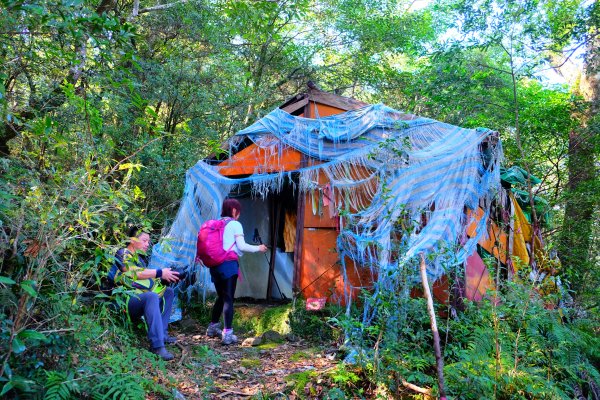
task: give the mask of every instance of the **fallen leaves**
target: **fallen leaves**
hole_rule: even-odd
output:
[[[221,345],[220,340],[209,338],[196,332],[203,332],[205,327],[198,326],[188,334],[180,333],[177,337],[180,343],[177,347],[181,353],[179,362],[167,364],[179,391],[187,399],[211,399],[228,400],[245,398],[261,394],[274,396],[276,398],[298,398],[290,384],[285,378],[291,375],[309,371],[317,376],[327,373],[337,364],[335,358],[336,348],[315,348],[301,340],[292,343],[286,342],[275,344],[271,343],[266,347],[244,347],[240,344],[227,346]],[[323,392],[323,385],[310,381],[307,385],[309,393],[316,394]],[[306,355],[298,358],[298,354]],[[199,348],[203,351],[194,351]]]

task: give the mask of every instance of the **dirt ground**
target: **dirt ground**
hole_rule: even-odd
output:
[[[176,358],[168,363],[169,379],[175,384],[174,397],[178,399],[275,399],[322,398],[321,394],[331,388],[330,379],[321,378],[334,369],[339,362],[336,358],[337,350],[335,343],[322,344],[317,347],[292,336],[283,336],[265,340],[258,346],[251,346],[243,341],[254,335],[248,334],[238,334],[239,344],[223,346],[218,338],[208,338],[205,334],[206,326],[190,320],[175,326],[170,334],[178,338],[178,344],[170,348]]]

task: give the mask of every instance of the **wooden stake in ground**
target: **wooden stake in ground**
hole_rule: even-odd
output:
[[[420,270],[425,297],[427,301],[427,306],[433,335],[434,347],[436,361],[440,399],[441,400],[446,400],[445,388],[444,387],[443,364],[443,358],[441,353],[440,340],[436,319],[433,303],[433,300],[426,273],[426,263],[423,254],[421,254]]]

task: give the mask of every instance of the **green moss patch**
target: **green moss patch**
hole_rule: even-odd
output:
[[[265,343],[255,347],[258,349],[261,350],[269,350],[277,348],[279,344],[275,343]]]
[[[290,333],[290,326],[288,321],[291,310],[291,305],[274,306],[256,305],[236,305],[234,322],[235,328],[244,331],[252,331],[257,337],[267,331],[272,330],[284,335]]]
[[[285,377],[285,381],[292,387],[292,390],[302,393],[304,389],[308,384],[310,382],[314,380],[318,377],[317,373],[311,370],[305,371],[291,374]]]
[[[262,366],[262,362],[258,359],[242,359],[240,362],[241,366],[245,368],[252,369],[256,369]]]

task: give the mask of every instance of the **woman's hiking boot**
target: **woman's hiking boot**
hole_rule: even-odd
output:
[[[212,338],[213,337],[221,337],[222,333],[222,331],[220,327],[220,323],[213,323],[211,322],[208,327],[206,333],[207,336]]]
[[[222,331],[222,339],[221,343],[224,345],[229,345],[234,344],[238,342],[238,340],[237,336],[233,334],[233,330],[231,329],[227,329]]]
[[[173,359],[174,355],[168,351],[165,347],[158,347],[160,348],[155,348],[151,349],[151,352],[161,357],[163,360],[168,361]]]

